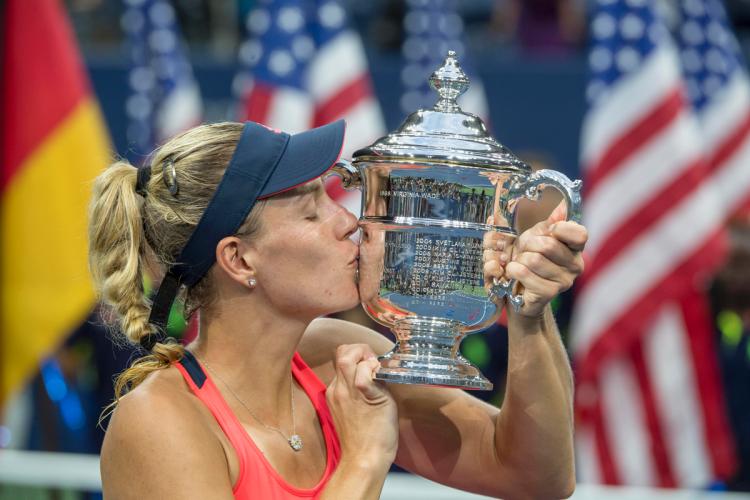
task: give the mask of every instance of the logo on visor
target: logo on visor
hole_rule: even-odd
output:
[[[264,124],[259,124],[268,130],[273,132],[277,134],[281,134],[282,132],[282,131],[278,129],[272,128]]]

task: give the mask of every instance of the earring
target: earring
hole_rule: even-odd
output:
[[[250,287],[253,288],[257,285],[257,281],[254,277],[250,277],[247,282]]]

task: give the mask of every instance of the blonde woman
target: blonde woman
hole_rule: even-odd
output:
[[[342,121],[292,136],[251,122],[203,125],[175,137],[157,150],[149,166],[137,169],[121,161],[106,169],[96,181],[91,209],[89,264],[103,299],[111,305],[128,340],[149,352],[118,377],[116,406],[108,427],[101,458],[104,495],[109,499],[354,499],[377,498],[392,462],[423,476],[466,491],[507,498],[556,498],[570,496],[574,487],[572,389],[570,367],[547,304],[556,294],[569,287],[582,269],[581,251],[587,237],[583,226],[562,220],[560,212],[524,233],[513,248],[487,264],[486,273],[518,279],[524,286],[525,305],[519,314],[509,313],[509,371],[504,403],[500,410],[457,389],[379,384],[373,380],[377,355],[391,349],[390,341],[362,326],[320,317],[358,304],[356,277],[358,248],[349,237],[357,228],[357,219],[325,194],[320,178],[337,160],[345,134]],[[186,348],[159,336],[176,294],[183,294],[190,311],[200,309],[200,337]],[[142,275],[148,265],[165,274],[152,305],[143,294]]]

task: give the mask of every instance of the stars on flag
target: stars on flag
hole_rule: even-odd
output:
[[[720,89],[725,86],[733,72],[741,68],[742,55],[735,37],[731,34],[726,14],[720,1],[681,0],[680,7],[683,22],[678,34],[681,56],[688,94],[695,109],[699,111],[706,106],[709,99]]]
[[[267,124],[294,133],[344,118],[347,123],[347,135],[343,151],[345,156],[382,136],[385,131],[379,106],[373,95],[364,50],[358,35],[348,27],[347,13],[337,0],[258,0],[245,18],[248,33],[240,51],[240,70],[234,79],[233,90],[239,105],[237,111],[240,118]]]
[[[645,0],[630,0],[621,3],[605,2],[591,21],[593,47],[589,55],[589,64],[593,76],[587,89],[587,97],[591,105],[607,93],[608,87],[624,75],[635,70],[650,51],[660,44],[670,43],[665,39],[668,33],[664,27],[664,20],[655,18],[654,11]],[[680,54],[688,95],[694,108],[699,111],[706,105],[708,99],[726,84],[732,73],[741,67],[742,56],[740,47],[731,33],[725,10],[719,0],[681,0],[679,4],[681,22],[675,36],[680,46]]]
[[[407,114],[421,108],[431,108],[436,99],[427,82],[432,72],[442,64],[448,50],[455,50],[466,72],[465,47],[461,39],[463,32],[463,21],[456,11],[456,2],[452,0],[408,0],[409,10],[404,18],[404,26],[406,34],[402,49],[405,62],[401,75],[404,92],[401,99],[401,109]]]
[[[125,0],[126,7],[121,18],[121,25],[128,37],[132,65],[129,75],[131,94],[126,101],[126,113],[130,121],[127,131],[128,141],[139,155],[146,154],[160,141],[198,122],[201,114],[200,96],[189,62],[182,52],[178,34],[176,14],[169,2],[164,0]]]
[[[589,54],[589,64],[592,74],[587,90],[588,104],[593,104],[607,94],[608,89],[624,75],[632,72],[637,69],[645,57],[659,44],[663,42],[667,34],[661,21],[657,18],[646,0],[629,0],[625,2],[600,2],[600,7],[591,22],[592,48]]]
[[[316,42],[321,45],[345,27],[346,14],[342,7],[334,0],[323,2],[318,5],[303,1],[275,3],[266,0],[253,9],[246,18],[246,27],[250,36],[241,45],[239,54],[241,62],[246,65],[255,77],[271,84],[291,87],[301,90],[305,90],[307,66],[317,50]],[[247,73],[239,73],[236,89],[240,95],[248,77]]]

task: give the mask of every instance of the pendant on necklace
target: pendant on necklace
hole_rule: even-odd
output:
[[[288,440],[288,442],[291,448],[296,452],[301,450],[303,446],[302,440],[300,436],[296,434],[293,434]]]

